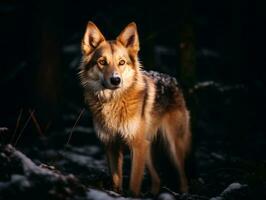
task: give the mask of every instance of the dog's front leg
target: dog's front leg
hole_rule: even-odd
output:
[[[131,175],[130,180],[130,189],[132,193],[134,196],[138,196],[140,192],[141,186],[142,181],[144,173],[146,158],[148,147],[148,142],[144,139],[140,139],[142,140],[137,140],[132,142],[131,144],[132,158]]]
[[[122,190],[122,172],[123,158],[123,154],[122,147],[120,144],[116,143],[111,143],[113,144],[108,144],[106,147],[107,160],[108,160],[109,168],[112,178],[114,192],[121,192]]]

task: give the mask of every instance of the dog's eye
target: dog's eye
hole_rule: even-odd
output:
[[[98,60],[99,64],[103,65],[107,65],[107,61],[105,60],[99,60],[99,62]]]
[[[120,66],[125,64],[125,60],[120,60],[119,63]]]

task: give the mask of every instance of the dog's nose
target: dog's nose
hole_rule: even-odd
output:
[[[115,77],[111,77],[110,80],[111,84],[115,86],[118,86],[120,84],[121,80],[121,78],[117,76],[113,76]]]

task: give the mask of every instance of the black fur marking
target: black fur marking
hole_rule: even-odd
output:
[[[178,96],[183,96],[182,91],[178,83],[174,77],[169,76],[169,75],[153,71],[143,71],[143,74],[153,79],[156,86],[155,106],[157,105],[159,108],[162,107],[169,107],[169,109],[172,105],[175,106],[179,103],[176,102],[176,100]]]
[[[145,92],[143,101],[142,110],[142,116],[144,116],[146,106],[149,93],[149,88],[146,78],[144,77],[145,88],[144,92]]]

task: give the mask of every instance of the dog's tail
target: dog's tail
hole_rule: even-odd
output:
[[[171,160],[172,160],[175,166],[179,172],[180,178],[180,191],[182,192],[186,192],[188,191],[188,187],[187,178],[185,172],[185,159],[190,150],[191,140],[190,121],[190,117],[189,112],[185,109],[181,110],[177,110],[166,114],[163,119],[162,124],[162,129],[164,141],[166,147],[169,152]]]

